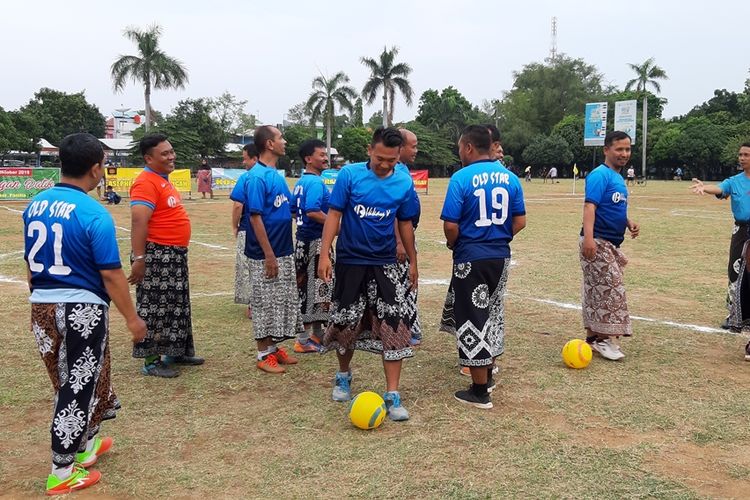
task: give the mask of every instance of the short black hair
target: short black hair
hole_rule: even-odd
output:
[[[470,125],[465,127],[461,134],[461,141],[472,144],[479,153],[488,154],[491,146],[491,135],[485,125]]]
[[[491,138],[492,143],[496,142],[500,142],[501,138],[499,129],[494,125],[492,124],[487,124],[483,126],[489,131]]]
[[[326,148],[326,144],[322,141],[318,139],[310,139],[305,141],[300,145],[299,150],[299,155],[302,160],[303,164],[306,164],[306,157],[313,155],[316,149],[321,148]]]
[[[750,148],[750,141],[746,141],[741,144],[740,143],[740,148],[745,147],[746,147]]]
[[[165,134],[159,133],[153,133],[145,136],[140,140],[139,144],[139,148],[141,155],[145,158],[146,154],[150,154],[151,150],[159,144],[168,140],[168,138]]]
[[[375,146],[376,144],[381,143],[385,146],[390,148],[402,146],[404,141],[402,136],[398,129],[391,127],[384,127],[380,126],[374,131],[371,142],[371,146]]]
[[[258,156],[258,152],[256,147],[254,143],[250,143],[245,145],[244,145],[243,149],[247,154],[247,156],[251,158],[256,157]]]
[[[104,159],[104,150],[99,140],[89,133],[74,133],[63,138],[59,148],[59,158],[61,162],[61,172],[64,176],[78,179],[84,177],[89,170],[97,163],[102,164]]]
[[[254,132],[254,142],[256,149],[259,155],[265,151],[266,142],[274,137],[273,127],[269,125],[264,125],[256,128]]]
[[[614,142],[622,140],[627,139],[632,143],[631,137],[626,133],[622,131],[611,131],[606,134],[604,142],[604,146],[607,147],[611,146]]]

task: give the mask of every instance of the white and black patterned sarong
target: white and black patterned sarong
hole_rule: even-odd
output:
[[[301,318],[296,282],[295,260],[293,255],[277,257],[278,269],[278,276],[270,279],[266,277],[265,266],[265,260],[249,259],[251,275],[251,296],[250,305],[253,311],[252,325],[255,340],[261,340],[270,338],[273,342],[279,342],[297,337],[299,333],[304,331]]]
[[[732,331],[737,332],[750,330],[750,278],[748,274],[747,258],[748,246],[750,246],[750,242],[744,234],[744,238],[738,236],[737,240],[743,239],[740,252],[735,252],[733,256],[739,255],[735,262],[736,281],[730,285],[729,315],[727,319],[727,323]],[[741,245],[735,243],[735,239],[733,236],[733,247]],[[745,232],[748,227],[744,227],[740,231]]]
[[[52,462],[60,468],[74,463],[75,453],[85,451],[86,441],[97,435],[101,421],[115,417],[120,405],[112,389],[110,376],[109,327],[108,307],[100,304],[86,303],[69,303],[43,304],[33,303],[31,309],[31,326],[39,351],[44,362],[55,393],[51,430],[52,452]]]
[[[335,267],[335,284],[332,301],[332,310],[329,325],[322,341],[324,351],[337,350],[343,351],[356,349],[381,354],[385,361],[395,361],[414,356],[410,343],[410,330],[405,320],[404,309],[404,299],[406,289],[400,277],[397,264],[388,264],[380,266],[352,265],[337,263]]]
[[[320,279],[317,275],[321,244],[321,238],[310,241],[296,240],[295,251],[296,279],[303,324],[318,322],[328,322],[330,314],[330,307],[333,285]],[[332,254],[330,261],[334,262]]]
[[[132,357],[143,358],[154,355],[183,356],[194,356],[195,352],[193,339],[189,287],[188,264],[188,247],[162,245],[147,241],[145,256],[145,272],[143,281],[136,288],[136,306],[138,314],[147,324],[147,334],[144,340],[134,345]]]
[[[440,330],[456,335],[460,366],[472,367],[491,366],[494,358],[504,353],[504,296],[507,282],[510,258],[484,260],[454,264],[452,277],[447,294],[441,320]]]
[[[410,263],[407,258],[404,263],[397,263],[401,281],[407,289],[404,298],[404,308],[403,312],[405,321],[410,331],[411,338],[414,340],[422,340],[422,335],[421,324],[419,318],[417,302],[418,296],[418,288],[410,287],[409,277]]]
[[[249,305],[251,293],[250,268],[249,258],[245,254],[246,231],[238,231],[236,241],[236,251],[235,274],[234,291],[235,289],[234,302],[237,304]]]

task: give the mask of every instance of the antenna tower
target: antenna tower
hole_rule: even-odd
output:
[[[551,38],[550,57],[549,55],[550,62],[554,62],[557,57],[557,32],[558,34],[557,25],[557,18],[553,16],[551,23]]]

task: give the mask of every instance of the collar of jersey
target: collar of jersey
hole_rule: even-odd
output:
[[[481,159],[466,165],[465,166],[464,168],[472,165],[484,162],[495,162],[498,160],[489,159]]]
[[[80,192],[85,193],[85,191],[81,188],[77,186],[71,184],[60,182],[55,185],[55,187],[61,187],[68,188],[80,191]]]
[[[145,168],[144,166],[144,170],[148,172],[154,173],[159,176],[166,180],[168,180],[168,175],[158,173],[146,166]]]
[[[278,169],[277,167],[272,167],[268,165],[265,164],[259,160],[256,163],[256,164],[261,166],[267,168],[275,170],[279,170]]]

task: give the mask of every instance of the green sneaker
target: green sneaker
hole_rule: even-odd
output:
[[[113,441],[111,437],[106,437],[102,439],[96,436],[93,449],[89,452],[85,452],[77,453],[75,457],[75,462],[86,468],[93,466],[96,462],[99,456],[107,452],[112,447]]]
[[[62,480],[53,474],[48,475],[46,487],[46,495],[50,496],[70,493],[70,492],[88,487],[98,483],[101,478],[101,473],[97,471],[88,471],[83,467],[75,465],[72,474],[67,478]]]

